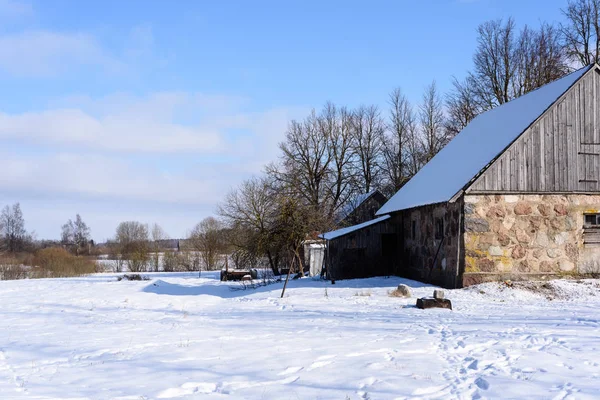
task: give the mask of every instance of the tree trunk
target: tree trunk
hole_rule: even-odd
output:
[[[273,258],[270,251],[267,251],[267,254],[270,266],[274,275],[275,276],[279,275],[279,272],[276,264],[274,263]]]

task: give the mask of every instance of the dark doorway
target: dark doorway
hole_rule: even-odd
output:
[[[397,251],[397,235],[393,233],[391,234],[381,234],[382,254],[383,262],[386,274],[389,275],[393,274],[394,272],[393,268],[395,264]]]

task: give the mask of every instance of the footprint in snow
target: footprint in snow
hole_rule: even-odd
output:
[[[374,377],[369,377],[362,381],[359,385],[359,389],[363,389],[367,388],[371,386],[379,380]]]
[[[474,383],[478,387],[483,390],[488,390],[490,386],[489,382],[483,378],[481,377],[480,377],[476,379]]]
[[[471,357],[467,357],[465,360],[465,361],[470,362],[467,367],[469,369],[473,370],[477,370],[478,368],[478,360],[476,359],[473,360]]]

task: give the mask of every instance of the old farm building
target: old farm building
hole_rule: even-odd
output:
[[[342,212],[342,216],[340,224],[343,226],[360,224],[367,221],[374,219],[378,210],[389,200],[378,190],[373,190],[373,191],[360,195],[353,199]]]
[[[449,287],[459,287],[496,279],[529,279],[600,272],[600,68],[593,64],[477,117],[427,164],[377,212],[379,218],[356,226],[323,234],[328,243],[326,262],[329,277],[336,279],[392,273]]]

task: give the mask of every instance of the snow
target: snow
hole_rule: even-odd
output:
[[[322,238],[328,240],[334,239],[348,234],[361,229],[380,222],[387,220],[391,216],[382,216],[375,219],[359,224],[344,228],[329,232],[328,232],[318,236]]]
[[[116,274],[99,274],[84,278],[0,281],[0,399],[297,399],[453,399],[494,398],[595,399],[600,389],[600,323],[597,311],[600,305],[600,280],[551,282],[559,296],[550,302],[547,295],[517,284],[492,283],[464,289],[444,290],[455,310],[421,310],[414,308],[415,298],[432,294],[434,286],[393,277],[331,282],[310,279],[290,280],[284,299],[280,298],[282,282],[243,291],[239,283],[218,282],[218,273],[202,273],[202,279],[195,273],[148,274],[150,281],[116,281]],[[410,299],[391,297],[387,294],[401,282],[410,286],[414,297]]]
[[[378,190],[374,190],[369,192],[361,194],[357,196],[344,207],[341,213],[340,219],[342,220],[349,216],[352,212],[358,208],[361,204],[375,194]]]
[[[437,154],[378,211],[376,215],[382,215],[401,210],[420,206],[448,201],[463,188],[489,163],[499,155],[516,139],[548,108],[580,78],[591,68],[589,66],[583,68],[527,94],[493,109],[478,116]]]

